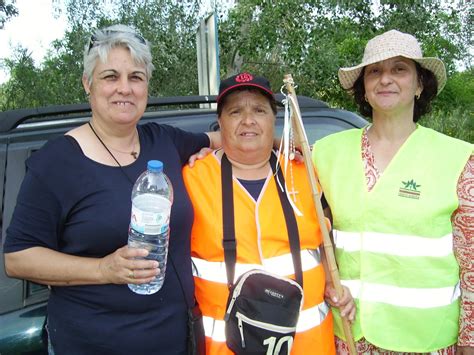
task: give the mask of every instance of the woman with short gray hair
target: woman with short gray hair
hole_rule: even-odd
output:
[[[148,82],[151,78],[154,67],[152,63],[152,56],[149,43],[140,35],[127,26],[120,24],[97,30],[90,38],[89,42],[85,45],[83,62],[84,68],[83,74],[89,79],[89,84],[91,84],[92,76],[98,58],[103,62],[107,61],[108,52],[114,47],[120,46],[127,47],[133,60],[137,63],[143,64]]]
[[[83,84],[90,101],[92,113],[90,121],[51,141],[27,160],[27,173],[18,196],[17,204],[4,245],[6,269],[8,276],[30,280],[50,286],[47,328],[53,351],[57,354],[182,354],[187,352],[187,305],[194,304],[189,238],[193,219],[192,207],[182,179],[181,170],[192,154],[205,147],[219,146],[220,136],[215,133],[189,133],[173,127],[154,123],[138,124],[147,106],[148,86],[153,67],[149,43],[129,26],[115,25],[95,32],[85,46]],[[146,168],[148,160],[160,159],[174,187],[174,202],[171,214],[169,252],[174,263],[167,268],[163,287],[155,294],[144,296],[132,292],[126,284],[147,284],[161,273],[158,261],[142,259],[149,253],[146,249],[130,249],[127,245],[133,183]]]

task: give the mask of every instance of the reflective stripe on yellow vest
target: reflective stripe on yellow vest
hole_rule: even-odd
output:
[[[183,171],[185,183],[194,207],[195,217],[192,232],[192,252],[194,268],[196,296],[204,316],[208,354],[231,354],[225,344],[223,319],[228,295],[226,271],[222,246],[222,221],[220,160],[212,154],[196,164],[192,169],[186,167]],[[237,249],[236,278],[245,271],[254,268],[261,268],[280,275],[294,278],[294,271],[284,217],[276,189],[276,185],[270,171],[257,203],[248,193],[237,180],[233,180],[235,218]],[[332,315],[324,301],[325,273],[320,261],[319,248],[321,241],[321,235],[312,203],[310,188],[303,165],[293,165],[293,184],[297,193],[296,205],[304,215],[300,217],[296,216],[300,237],[301,252],[304,286],[304,303],[292,349],[292,354],[306,354],[309,349],[316,349],[313,354],[335,354]],[[289,185],[291,177],[286,177]]]
[[[368,193],[361,153],[361,142],[362,130],[351,130],[329,136],[316,143],[312,153],[324,192],[332,211],[336,248],[336,256],[340,270],[341,281],[350,288],[356,300],[358,310],[353,330],[356,339],[364,337],[370,342],[382,348],[403,352],[428,352],[446,347],[456,342],[458,330],[459,304],[459,270],[452,248],[452,229],[450,217],[458,205],[457,192],[457,181],[472,151],[472,145],[440,134],[432,130],[418,126],[396,154],[372,190]],[[336,335],[344,338],[339,315],[335,312]]]

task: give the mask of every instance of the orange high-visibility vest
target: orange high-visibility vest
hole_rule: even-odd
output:
[[[192,232],[191,248],[194,266],[195,293],[203,314],[207,349],[208,354],[232,354],[225,344],[224,317],[228,295],[227,278],[223,252],[221,176],[220,160],[214,153],[197,162],[193,168],[185,167],[182,174],[194,208],[195,217]],[[321,234],[312,200],[312,193],[303,164],[292,164],[292,169],[288,168],[285,177],[289,191],[296,190],[296,198],[295,205],[304,215],[296,216],[300,238],[304,293],[304,305],[298,321],[297,330],[291,354],[335,354],[332,315],[324,299],[325,274],[320,259]],[[279,198],[275,181],[270,170],[258,200],[254,200],[242,185],[234,178],[233,182],[234,198],[235,229],[237,249],[237,260],[235,268],[235,280],[243,273],[251,269],[260,268],[284,276],[294,278],[294,271],[284,215]]]

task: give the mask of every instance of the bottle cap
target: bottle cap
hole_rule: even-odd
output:
[[[149,160],[147,166],[148,170],[155,172],[162,172],[163,170],[163,164],[161,161],[157,160]]]

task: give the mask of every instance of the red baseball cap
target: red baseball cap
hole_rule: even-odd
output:
[[[225,96],[229,94],[233,91],[238,88],[256,88],[260,90],[265,94],[270,96],[274,99],[272,90],[271,89],[269,81],[265,78],[260,76],[255,76],[247,72],[244,72],[230,77],[224,80],[220,83],[219,90],[219,94],[217,98],[217,104],[219,104]]]

